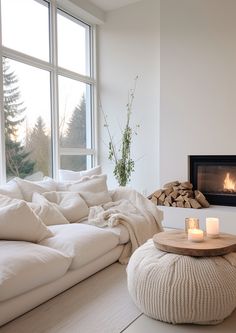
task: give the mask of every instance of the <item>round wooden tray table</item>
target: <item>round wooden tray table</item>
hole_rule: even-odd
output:
[[[197,257],[206,256],[219,256],[224,255],[231,252],[236,252],[236,235],[229,234],[225,233],[220,233],[219,238],[208,238],[205,234],[203,242],[193,242],[188,240],[187,235],[184,231],[177,230],[179,231],[167,231],[158,233],[154,235],[153,240],[154,243],[157,248],[163,251],[182,255],[197,256]]]

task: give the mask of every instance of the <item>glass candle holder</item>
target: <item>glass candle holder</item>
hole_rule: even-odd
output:
[[[188,230],[191,229],[199,229],[199,219],[197,218],[187,217],[189,218],[185,218],[185,231],[188,235]]]

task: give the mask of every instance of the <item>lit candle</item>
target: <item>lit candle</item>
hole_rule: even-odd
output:
[[[200,229],[189,229],[188,232],[188,240],[194,242],[202,242],[203,240],[203,231]]]
[[[206,218],[206,232],[208,237],[213,238],[217,238],[219,235],[219,220],[218,218],[208,217],[210,218]]]

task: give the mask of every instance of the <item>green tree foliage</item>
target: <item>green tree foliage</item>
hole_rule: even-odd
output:
[[[86,102],[85,97],[86,96],[82,95],[80,102],[75,108],[67,125],[68,125],[67,129],[66,134],[61,140],[61,146],[65,148],[86,148]],[[63,158],[61,167],[65,169],[77,170],[81,170],[86,169],[86,156],[75,156],[68,158]]]
[[[75,148],[85,148],[86,146],[86,103],[84,95],[82,95],[79,105],[76,106],[69,121],[67,125],[68,125],[65,138],[64,137],[63,143],[63,147]]]
[[[29,133],[27,143],[27,149],[30,153],[30,157],[35,161],[35,164],[34,171],[39,171],[43,173],[43,174],[47,176],[51,173],[49,169],[50,167],[50,137],[47,135],[46,126],[41,116],[39,116],[34,126],[33,130]]]
[[[29,159],[29,152],[26,152],[24,145],[18,140],[18,129],[20,125],[25,119],[24,115],[25,109],[22,102],[20,100],[20,93],[18,84],[18,80],[14,72],[10,70],[10,66],[5,58],[3,58],[3,81],[4,103],[5,134],[5,142],[6,162],[6,166],[7,178],[10,178],[16,176],[23,178],[33,173],[34,166],[35,162]]]

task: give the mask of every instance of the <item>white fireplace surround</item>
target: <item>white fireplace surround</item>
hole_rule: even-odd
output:
[[[170,228],[185,229],[185,217],[194,217],[199,219],[201,229],[205,230],[206,222],[206,217],[215,217],[219,218],[220,228],[220,232],[236,234],[236,207],[222,206],[210,206],[209,208],[195,209],[158,206],[158,208],[164,212],[164,219],[162,223],[165,228]]]

